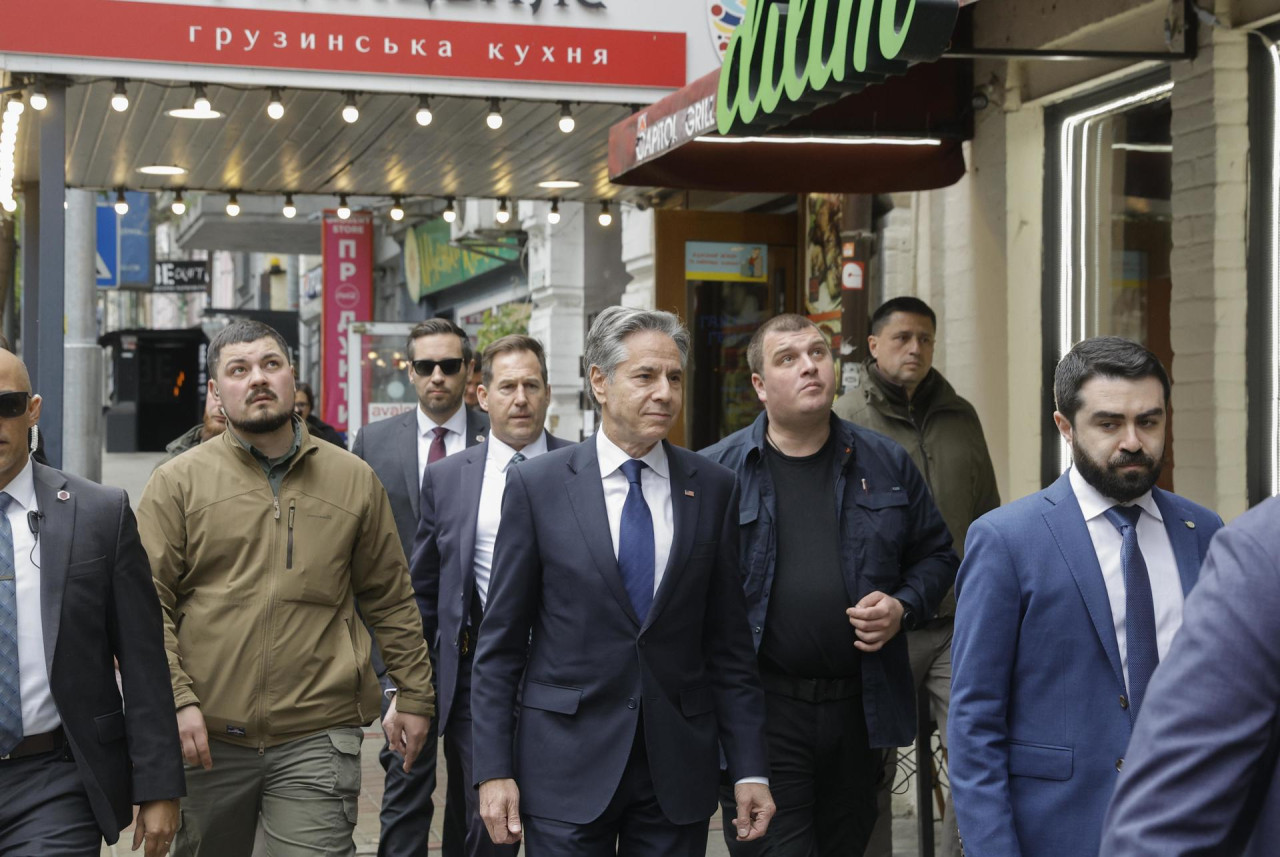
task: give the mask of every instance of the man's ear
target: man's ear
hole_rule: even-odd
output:
[[[767,403],[767,397],[762,376],[758,373],[753,373],[751,377],[751,382],[762,405]]]
[[[1053,418],[1055,423],[1061,435],[1069,444],[1073,442],[1074,429],[1070,420],[1060,412],[1054,411]]]
[[[597,402],[601,405],[605,403],[607,396],[607,387],[606,376],[598,366],[592,365],[589,371],[590,382],[592,390]]]

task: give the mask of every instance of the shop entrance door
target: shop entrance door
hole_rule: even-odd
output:
[[[361,426],[411,410],[418,405],[417,394],[407,376],[407,355],[405,351],[408,334],[412,326],[404,323],[359,322],[348,326],[346,377],[347,385],[348,445],[352,444]]]

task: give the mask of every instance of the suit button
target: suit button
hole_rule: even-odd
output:
[[[759,634],[762,632],[762,628],[759,626],[755,626],[754,629],[754,633]]]
[[[635,698],[629,698],[627,701],[627,707],[633,710],[637,708],[637,702]]]
[[[1123,709],[1127,709],[1129,706],[1129,701],[1125,695],[1120,695],[1119,699],[1120,707]]]
[[[1119,758],[1116,762],[1115,767],[1118,772],[1123,770],[1124,763],[1124,758]]]
[[[770,592],[767,588],[763,593],[763,597],[767,599],[769,596]]]
[[[646,646],[646,640],[642,638],[638,640],[638,646],[642,648]]]

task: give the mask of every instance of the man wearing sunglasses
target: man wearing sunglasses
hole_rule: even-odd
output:
[[[140,804],[133,847],[145,844],[145,857],[164,855],[178,825],[178,798],[185,793],[173,699],[167,674],[160,606],[127,497],[118,489],[101,486],[32,461],[28,453],[29,430],[40,417],[41,398],[32,395],[27,369],[13,353],[0,350],[0,854],[34,854],[69,857],[97,854],[103,837],[112,844],[133,818],[132,803]],[[121,685],[117,684],[113,660],[119,660]]]
[[[422,476],[427,465],[486,441],[490,422],[484,414],[463,406],[464,391],[473,368],[473,350],[466,333],[447,319],[435,318],[416,324],[406,342],[407,375],[416,392],[419,406],[411,411],[367,425],[358,434],[351,451],[371,466],[387,490],[404,553],[411,557],[419,519]],[[380,857],[425,857],[433,811],[432,796],[435,787],[437,732],[434,724],[418,764],[408,773],[386,745],[379,757],[386,774],[381,818]],[[446,745],[450,785],[444,821],[444,857],[459,857],[466,829],[461,773],[454,775],[458,756]],[[384,677],[384,710],[395,690]]]

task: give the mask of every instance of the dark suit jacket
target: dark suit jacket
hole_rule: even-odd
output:
[[[460,636],[470,617],[469,610],[475,591],[474,558],[475,536],[489,444],[485,442],[429,466],[424,473],[421,496],[421,516],[410,568],[414,590],[421,611],[426,637],[436,658],[438,728],[442,731],[447,724],[457,680]],[[548,452],[573,444],[547,433]]]
[[[1205,560],[1197,587],[1185,605],[1183,626],[1150,683],[1107,819],[1101,853],[1113,857],[1185,857],[1196,855],[1267,857],[1280,851],[1280,632],[1280,499],[1273,498],[1245,513],[1216,536]]]
[[[42,520],[39,527],[42,629],[51,691],[95,817],[107,841],[113,844],[132,819],[132,804],[184,796],[185,782],[158,597],[125,492],[105,487],[34,462],[34,485]],[[125,701],[117,689],[113,657],[119,660]]]
[[[371,466],[387,491],[405,556],[411,556],[419,519],[420,490],[419,486],[417,408],[364,426],[357,435],[351,451]],[[489,418],[484,412],[466,408],[467,416],[466,444],[469,448],[484,442],[489,430]]]
[[[515,777],[521,790],[521,811],[575,825],[597,819],[613,796],[629,757],[641,712],[653,786],[662,812],[675,825],[704,821],[715,811],[720,773],[718,742],[723,747],[731,779],[768,775],[764,725],[764,703],[739,575],[736,479],[732,472],[693,453],[664,443],[670,466],[674,535],[670,558],[647,619],[639,621],[624,587],[612,546],[594,438],[542,456],[509,470],[488,603],[479,636],[472,689],[475,780]]]
[[[1087,525],[1066,473],[1050,487],[985,515],[971,526],[956,586],[958,603],[952,651],[953,676],[948,729],[950,775],[959,830],[967,854],[1007,857],[1072,857],[1097,854],[1106,807],[1131,736],[1134,712],[1128,701],[1107,589]],[[1185,498],[1155,488],[1152,492],[1169,536],[1184,594],[1190,592],[1213,533],[1222,525],[1217,515]]]

